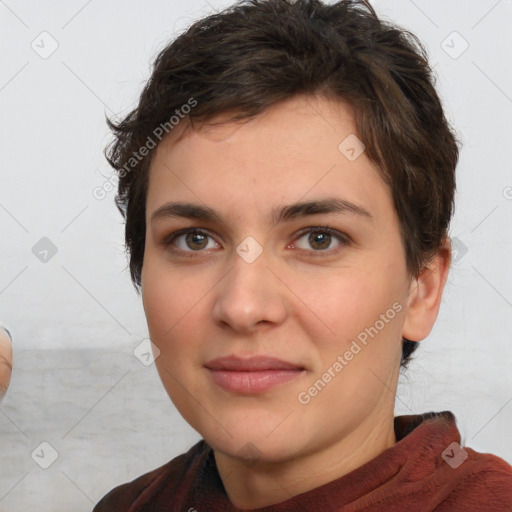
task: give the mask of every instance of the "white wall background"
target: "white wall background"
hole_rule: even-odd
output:
[[[97,201],[91,191],[112,174],[101,153],[109,138],[103,114],[126,114],[133,106],[149,73],[151,60],[165,43],[200,17],[232,3],[214,0],[90,1],[45,1],[0,1],[0,174],[0,320],[14,335],[14,371],[9,392],[0,406],[0,512],[89,510],[108,490],[172,459],[201,437],[181,419],[161,386],[154,366],[144,367],[132,351],[147,335],[142,305],[131,286],[123,249],[123,224],[113,202],[114,192]],[[437,71],[439,88],[449,117],[458,130],[464,143],[459,166],[456,212],[451,231],[458,248],[437,324],[398,388],[397,415],[449,409],[455,412],[464,442],[478,451],[495,453],[512,463],[510,428],[512,424],[512,229],[512,70],[509,59],[512,48],[512,0],[374,0],[377,12],[417,34],[426,46]],[[46,236],[58,251],[44,263],[35,256],[32,249]],[[53,44],[59,47],[48,57]]]

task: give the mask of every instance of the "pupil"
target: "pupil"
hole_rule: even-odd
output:
[[[321,246],[320,248],[325,248],[329,246],[329,236],[331,236],[324,233],[313,233],[310,238],[310,242],[312,241],[313,244],[319,242]],[[322,245],[322,237],[324,242]]]
[[[201,238],[204,246],[205,237],[206,236],[199,233],[189,233],[189,235],[187,237],[187,243],[191,241],[193,246],[196,242],[198,238],[199,240],[199,244],[201,244]],[[198,248],[202,248],[202,245],[201,247]],[[195,247],[190,247],[193,248]]]

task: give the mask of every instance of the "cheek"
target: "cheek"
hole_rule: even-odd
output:
[[[320,287],[312,288],[311,283],[304,283],[304,294],[309,288],[308,303],[316,315],[306,312],[308,320],[302,325],[317,347],[320,363],[318,368],[324,370],[332,366],[338,357],[347,354],[346,361],[348,366],[336,380],[338,384],[332,387],[339,390],[339,386],[344,388],[348,398],[353,393],[371,394],[366,385],[365,390],[357,390],[358,386],[368,378],[368,368],[394,368],[401,353],[401,335],[404,309],[400,300],[400,270],[390,274],[382,269],[369,272],[367,267],[357,267],[353,266],[337,276],[333,276]]]
[[[179,274],[171,272],[149,256],[144,264],[142,275],[142,300],[151,338],[162,350],[168,345],[167,341],[173,337],[185,313],[186,291],[180,284]]]
[[[142,299],[149,330],[153,341],[160,341],[165,332],[172,328],[173,324],[178,320],[177,312],[175,307],[175,297],[166,278],[162,274],[158,279],[158,273],[150,270],[146,270],[143,276]]]
[[[351,267],[336,275],[332,275],[327,279],[313,283],[308,280],[303,280],[300,289],[296,289],[298,297],[303,297],[305,303],[312,314],[310,318],[315,319],[323,333],[324,340],[330,337],[339,341],[351,338],[370,324],[379,319],[379,315],[385,313],[399,297],[399,287],[396,279],[392,278],[393,273],[371,272],[366,268]],[[327,332],[332,336],[325,336]]]
[[[171,269],[166,265],[148,259],[142,274],[142,299],[151,340],[160,349],[160,356],[157,360],[157,364],[163,364],[167,367],[177,368],[186,359],[191,357],[197,350],[197,345],[206,336],[199,331],[205,328],[205,319],[207,314],[204,310],[205,304],[204,297],[208,290],[208,284],[200,278],[193,280],[182,271]]]
[[[197,379],[197,371],[201,361],[196,358],[201,352],[199,345],[205,340],[205,333],[200,333],[198,329],[204,328],[204,307],[200,300],[206,291],[200,283],[191,283],[190,278],[185,281],[182,274],[155,264],[149,258],[142,277],[143,284],[142,293],[145,312],[151,340],[158,348],[160,352],[154,363],[163,385],[169,397],[183,418],[191,425],[197,425],[201,416],[195,402],[191,397],[201,397],[201,379]]]

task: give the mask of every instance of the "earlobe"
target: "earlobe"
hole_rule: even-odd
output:
[[[426,338],[431,331],[437,318],[442,298],[442,295],[447,278],[451,261],[451,245],[449,239],[445,239],[439,250],[417,278],[412,280],[411,283],[407,300],[408,307],[402,333],[403,337],[411,341],[420,341]]]

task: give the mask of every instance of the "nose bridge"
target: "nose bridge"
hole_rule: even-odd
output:
[[[233,255],[233,262],[232,269],[228,276],[226,293],[230,293],[249,306],[253,303],[264,300],[266,295],[269,290],[268,281],[271,274],[268,269],[268,259],[261,246],[256,247],[253,241],[245,240],[236,249],[236,254]]]
[[[277,322],[284,309],[279,292],[272,281],[274,277],[268,267],[269,262],[263,249],[255,240],[245,239],[237,248],[233,257],[231,269],[222,281],[217,293],[213,310],[214,320],[223,321],[238,330],[249,330],[257,323],[263,321]]]

